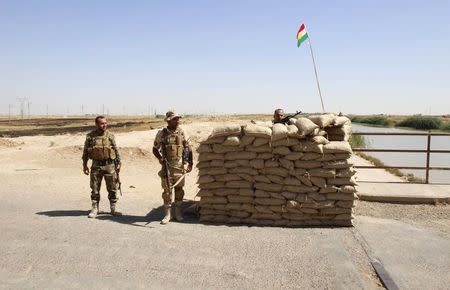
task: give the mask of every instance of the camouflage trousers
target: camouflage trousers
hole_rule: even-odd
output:
[[[162,197],[164,202],[164,205],[170,205],[172,202],[172,196],[170,188],[168,188],[165,177],[164,176],[163,170],[162,170],[158,172],[158,174],[161,178],[161,185],[163,189]],[[184,168],[180,169],[171,167],[169,171],[170,171],[170,173],[169,180],[171,185],[175,184],[181,177],[185,172]],[[184,178],[174,187],[175,195],[175,202],[179,202],[183,201],[184,194],[183,186],[185,185],[185,181]]]
[[[113,203],[117,202],[118,198],[117,192],[118,190],[118,180],[116,171],[114,163],[101,166],[94,161],[91,169],[90,176],[91,198],[92,201],[100,201],[100,190],[103,177],[105,180],[106,186],[108,193],[108,199]]]

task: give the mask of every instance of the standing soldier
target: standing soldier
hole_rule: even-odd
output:
[[[90,218],[94,218],[98,215],[101,183],[104,176],[108,194],[108,198],[110,202],[111,215],[121,215],[121,213],[116,210],[116,203],[118,199],[117,193],[118,187],[118,174],[121,168],[121,162],[119,152],[115,140],[114,135],[107,130],[107,119],[103,116],[99,116],[95,118],[95,122],[97,129],[87,134],[82,157],[83,163],[83,172],[88,176],[90,172],[90,180],[92,208],[88,216]],[[89,159],[93,159],[90,171],[87,164]]]
[[[154,143],[153,149],[153,153],[163,167],[158,174],[161,178],[163,190],[162,196],[164,203],[164,209],[165,215],[160,224],[167,224],[171,218],[171,211],[172,199],[171,194],[173,186],[175,193],[175,217],[178,222],[183,220],[181,209],[184,193],[183,187],[185,183],[184,177],[186,173],[189,173],[192,169],[193,164],[192,149],[187,135],[179,126],[181,116],[178,115],[174,112],[168,111],[165,120],[168,125],[157,133]],[[187,169],[184,168],[185,164],[188,164]]]

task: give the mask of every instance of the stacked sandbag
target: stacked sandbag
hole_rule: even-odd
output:
[[[328,130],[350,126],[350,123],[333,114],[294,118],[287,124],[271,124],[255,123],[242,125],[236,124],[228,124],[215,128],[209,137],[201,143],[198,149],[199,188],[201,221],[207,222],[280,226],[331,225],[350,226],[356,191],[355,173],[349,160],[352,151],[345,134],[332,134],[338,136],[344,136],[338,141],[329,141]]]

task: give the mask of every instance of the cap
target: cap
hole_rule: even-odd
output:
[[[166,116],[164,120],[167,121],[169,121],[176,118],[182,118],[182,116],[177,114],[177,113],[172,111],[168,111],[166,114]]]

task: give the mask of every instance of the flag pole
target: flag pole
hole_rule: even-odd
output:
[[[320,97],[322,109],[322,112],[325,113],[325,110],[322,96],[321,91],[321,90],[318,78],[317,70],[315,61],[314,57],[311,43],[309,33],[308,34],[308,42],[312,59],[314,70],[316,80],[318,91]]]

